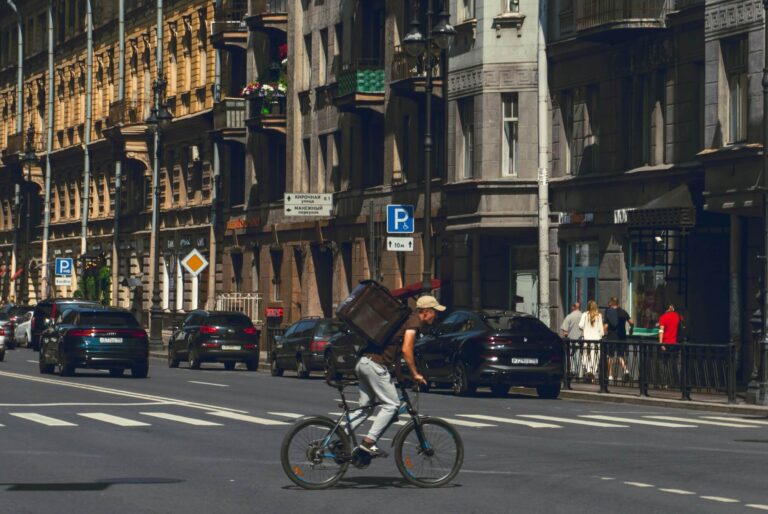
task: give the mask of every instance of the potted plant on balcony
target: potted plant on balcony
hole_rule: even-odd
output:
[[[254,102],[252,112],[262,115],[277,114],[282,114],[284,111],[285,99],[287,91],[287,84],[282,78],[277,81],[269,83],[263,82],[252,82],[247,84],[243,89],[241,95],[246,98]]]

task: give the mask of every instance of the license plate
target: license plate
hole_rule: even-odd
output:
[[[514,358],[510,358],[510,363],[514,365],[514,364],[523,365],[538,365],[538,358],[516,358],[512,357]]]
[[[123,338],[115,337],[104,337],[99,339],[100,344],[101,343],[121,343],[123,342]]]
[[[222,345],[221,348],[223,350],[241,350],[241,346],[237,345]]]

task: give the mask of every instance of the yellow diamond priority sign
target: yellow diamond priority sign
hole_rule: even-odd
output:
[[[185,256],[181,262],[185,269],[195,276],[199,275],[209,264],[205,257],[197,250],[193,249],[190,253]]]

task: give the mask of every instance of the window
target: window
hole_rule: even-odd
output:
[[[517,93],[504,93],[502,97],[502,176],[513,176],[518,174],[519,170],[518,124],[518,97]]]
[[[571,305],[577,301],[581,303],[582,307],[586,307],[588,300],[596,300],[599,265],[598,244],[594,242],[579,242],[568,245],[567,264],[566,296],[567,298],[566,305]]]
[[[231,178],[229,186],[229,205],[233,206],[245,204],[245,147],[240,144],[229,145],[230,153],[230,176]]]
[[[281,301],[281,273],[283,257],[282,251],[271,251],[273,277],[272,280],[273,287],[272,288],[272,301]]]
[[[324,85],[327,81],[328,52],[328,33],[327,29],[322,29],[320,32],[320,51],[319,56],[320,60],[319,65],[319,74],[318,81],[320,85]]]
[[[503,8],[505,12],[519,12],[519,8],[520,0],[503,0]]]
[[[299,191],[304,192],[310,192],[311,161],[311,141],[308,137],[303,140],[303,156],[300,181],[299,186]]]
[[[466,21],[471,20],[475,18],[475,0],[458,0],[458,19],[460,23]]]
[[[747,141],[748,105],[747,44],[746,36],[739,36],[734,38],[725,39],[721,43],[727,81],[727,119],[725,124],[727,131],[726,143],[737,143]]]
[[[460,147],[461,154],[459,160],[461,167],[461,172],[460,176],[465,179],[473,177],[474,149],[474,98],[471,97],[458,100],[459,117],[460,119],[462,141]]]
[[[312,35],[311,33],[304,36],[304,89],[311,87],[312,81]]]

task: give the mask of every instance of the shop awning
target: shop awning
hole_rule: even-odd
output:
[[[640,207],[627,211],[627,226],[637,228],[690,228],[696,225],[696,211],[688,186],[684,184],[674,189]]]
[[[422,290],[422,282],[417,282],[400,288],[391,290],[390,293],[395,297],[401,300],[405,300],[411,297],[416,296],[420,294]],[[433,278],[431,284],[432,289],[439,289],[441,285],[441,279]]]

